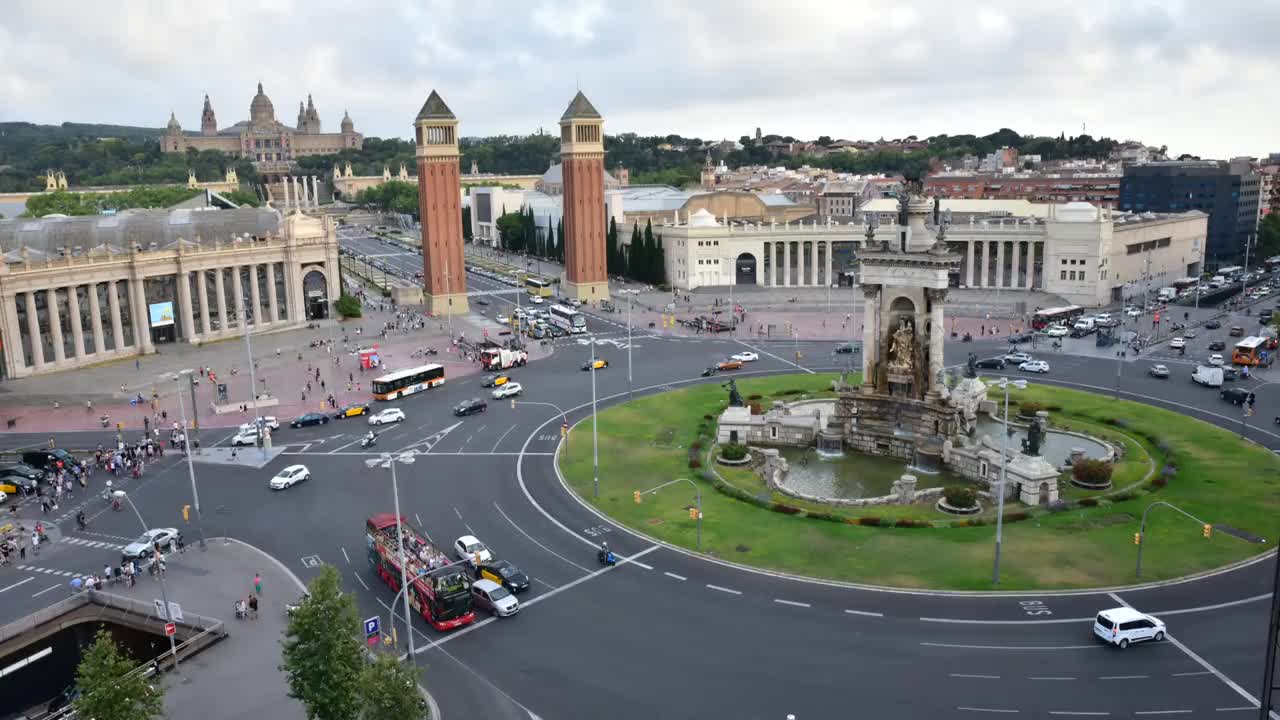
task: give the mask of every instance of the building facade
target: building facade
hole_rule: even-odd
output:
[[[415,118],[416,160],[419,181],[418,186],[424,285],[423,293],[428,312],[438,315],[468,312],[463,245],[459,149],[456,117],[434,89]]]
[[[1196,210],[1209,214],[1208,243],[1205,260],[1209,269],[1227,265],[1243,264],[1246,248],[1256,242],[1260,205],[1261,182],[1246,163],[1229,163],[1214,161],[1173,161],[1133,165],[1126,168],[1121,184],[1120,209],[1134,212],[1181,212]]]
[[[173,113],[159,142],[164,153],[185,153],[188,148],[199,150],[219,150],[233,157],[252,161],[259,174],[272,179],[287,174],[295,165],[295,159],[302,156],[335,154],[345,149],[362,149],[363,136],[355,131],[352,119],[345,112],[338,133],[323,133],[318,113],[309,95],[305,108],[300,101],[297,127],[285,125],[276,119],[273,105],[259,82],[256,94],[251,101],[249,119],[222,129],[218,129],[216,117],[209,98],[205,95],[200,134],[187,134]]]
[[[5,377],[18,377],[70,369],[117,358],[149,354],[165,343],[196,343],[240,335],[247,325],[255,332],[293,326],[328,316],[331,302],[339,297],[337,234],[332,219],[295,214],[284,216],[272,209],[245,208],[228,210],[129,211],[116,215],[0,221],[0,343]]]
[[[1087,202],[1104,208],[1114,208],[1118,206],[1122,172],[1055,171],[1039,173],[986,174],[945,172],[925,178],[925,190],[934,197],[976,199],[1024,199],[1037,203]]]

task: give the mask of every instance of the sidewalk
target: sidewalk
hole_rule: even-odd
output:
[[[172,720],[203,720],[213,714],[225,720],[244,720],[306,718],[302,703],[288,697],[286,677],[278,668],[282,657],[280,641],[286,626],[284,603],[298,599],[304,590],[298,579],[256,548],[234,541],[225,544],[221,539],[208,541],[208,551],[202,552],[193,543],[185,553],[168,555],[166,578],[168,599],[179,604],[184,611],[224,620],[230,636],[180,665],[180,675],[171,672],[166,675],[165,714]],[[249,595],[255,571],[264,577],[258,620],[236,620],[233,607],[235,600]],[[133,589],[118,585],[108,591],[147,603],[161,596],[157,579],[144,575]]]

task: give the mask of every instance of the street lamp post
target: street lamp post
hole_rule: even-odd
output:
[[[379,467],[391,469],[399,560],[401,572],[402,591],[410,585],[407,570],[407,563],[404,546],[404,534],[402,529],[396,472],[397,463],[410,464],[415,462],[414,451],[408,451],[394,456],[388,453],[383,453],[377,458],[372,458],[365,461],[369,468]],[[403,599],[411,662],[416,664],[409,598],[406,591]]]
[[[993,574],[993,584],[998,586],[1000,579],[1000,566],[1002,543],[1002,532],[1004,500],[1007,476],[1008,429],[1009,393],[1010,385],[1019,389],[1025,389],[1027,385],[1026,380],[1010,380],[1002,377],[994,386],[1004,389],[1004,426],[1002,436],[1001,471],[999,484],[997,520]]]
[[[652,494],[666,487],[676,483],[683,482],[689,483],[693,488],[695,492],[696,518],[696,549],[700,552],[702,520],[701,499],[701,492],[699,487],[691,480],[687,478],[677,478],[649,489],[636,492],[636,502],[639,502],[640,497],[647,494]]]
[[[248,312],[244,312],[238,319],[242,327],[246,346],[251,384],[251,393],[252,403],[255,419],[255,424],[259,430],[259,440],[258,444],[264,460],[266,456],[266,446],[261,441],[262,419],[258,404],[258,390],[256,382],[256,372],[251,343],[251,335],[248,325]],[[245,302],[245,306],[249,307],[249,302]]]
[[[592,424],[593,446],[593,497],[599,497],[598,443],[597,400],[596,390],[595,345],[594,333],[590,336],[591,354],[590,370],[592,395]]]
[[[193,449],[192,443],[188,440],[185,453],[196,514],[197,530],[200,536],[199,545],[202,550],[207,549],[202,522],[202,512],[197,487],[192,457]],[[184,428],[184,432],[189,432],[188,424],[181,389],[177,392],[180,408],[180,414]],[[188,374],[189,379],[193,377],[194,371],[186,370],[175,375],[175,381],[179,381],[183,374]]]
[[[1135,572],[1135,577],[1140,579],[1142,570],[1142,556],[1145,543],[1145,526],[1149,512],[1157,506],[1166,506],[1202,525],[1206,530],[1206,538],[1211,531],[1211,525],[1176,506],[1164,501],[1155,501],[1145,509],[1140,522],[1140,527],[1137,538],[1138,551]]]
[[[164,574],[157,565],[156,572],[159,579],[164,607],[164,619],[172,621],[169,602],[167,599],[167,589]],[[134,512],[137,518],[142,526],[145,533],[150,529],[144,520],[128,494],[122,491],[117,491],[121,494]],[[175,671],[179,671],[179,661],[176,649],[175,634],[168,636],[170,641],[171,651],[173,658]]]

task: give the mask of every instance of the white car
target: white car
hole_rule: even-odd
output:
[[[494,559],[492,552],[480,541],[473,535],[463,535],[456,540],[454,546],[455,553],[458,558],[469,563],[473,566],[477,565],[477,560],[481,563],[489,562]]]
[[[1224,359],[1222,355],[1217,353],[1210,355],[1209,362],[1210,365],[1216,367],[1220,367],[1224,365]]]
[[[1170,340],[1169,345],[1171,349],[1181,349],[1185,348],[1186,344],[1184,337],[1175,337]]]
[[[1139,317],[1142,313],[1141,309],[1133,307],[1126,311],[1127,316],[1134,318]]]
[[[742,362],[751,362],[756,361],[760,358],[757,353],[749,351],[742,351],[731,356],[732,359]]]
[[[1098,313],[1094,318],[1095,322],[1100,323],[1106,323],[1111,321],[1113,316],[1108,312]]]
[[[387,408],[373,415],[368,419],[367,424],[371,426],[380,425],[388,423],[396,423],[403,422],[406,418],[404,412],[398,408]]]
[[[297,483],[311,478],[307,467],[301,464],[289,466],[283,469],[269,481],[269,487],[273,490],[282,490],[292,486]]]
[[[531,298],[531,302],[536,305],[540,305],[544,303],[543,297],[535,296]]]
[[[500,314],[495,317],[495,321],[500,324],[509,324],[510,320],[506,315]]]
[[[242,426],[232,438],[231,443],[232,446],[249,446],[256,445],[258,437],[258,430],[251,425],[247,427]]]
[[[1096,637],[1123,650],[1132,643],[1146,641],[1162,641],[1166,635],[1166,625],[1156,617],[1141,613],[1129,607],[1120,607],[1100,612],[1095,619],[1093,630]]]
[[[262,418],[263,426],[269,428],[274,431],[279,429],[280,426],[276,416],[263,416]],[[256,427],[256,422],[249,422],[239,425],[239,431],[251,430]]]
[[[1019,364],[1018,369],[1025,372],[1048,373],[1050,370],[1049,362],[1041,360],[1032,360]]]
[[[1045,330],[1045,334],[1050,337],[1066,337],[1069,333],[1068,329],[1064,326],[1060,325],[1053,325]]]
[[[515,382],[508,382],[492,391],[491,396],[495,399],[500,399],[517,396],[521,394],[523,389],[519,383]]]

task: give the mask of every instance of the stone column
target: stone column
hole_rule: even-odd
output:
[[[937,394],[943,389],[940,379],[944,366],[943,350],[945,333],[943,310],[947,293],[947,289],[935,289],[929,288],[926,292],[930,305],[929,365],[928,391]]]
[[[116,279],[108,281],[108,307],[110,315],[113,338],[114,348],[113,352],[118,353],[122,352],[124,348],[124,340],[122,328],[122,320],[118,294],[118,287]]]
[[[997,240],[996,265],[996,270],[995,287],[1000,288],[1006,287],[1004,280],[1005,240]]]
[[[33,369],[45,365],[45,360],[40,329],[34,292],[25,292],[26,318],[32,351]]]
[[[314,211],[319,209],[318,192],[318,178],[310,175],[312,207]]]
[[[1027,268],[1026,289],[1029,291],[1033,289],[1034,277],[1035,240],[1028,242]]]
[[[287,214],[290,208],[290,184],[288,176],[282,178],[283,206],[285,213]]]
[[[253,315],[255,327],[264,324],[261,314],[261,302],[260,289],[258,279],[258,264],[249,264],[250,284],[250,295],[253,308]]]
[[[270,322],[275,323],[279,320],[277,291],[275,277],[275,272],[276,262],[266,263],[266,272],[267,290],[270,318]]]
[[[241,276],[241,266],[237,265],[230,267],[233,274],[232,282],[234,306],[238,324],[237,329],[241,331],[247,322],[243,292],[243,282]]]
[[[782,286],[786,287],[790,286],[791,254],[790,250],[791,244],[790,240],[783,242],[783,275]]]
[[[9,351],[5,355],[6,376],[10,378],[28,374],[25,370],[25,359],[21,343],[21,328],[18,321],[17,312],[17,305],[18,299],[16,295],[0,296],[0,335],[10,344]]]
[[[833,284],[833,254],[832,252],[833,244],[830,240],[825,243],[825,283],[828,288]]]
[[[216,303],[220,324],[220,333],[225,334],[231,331],[226,308],[225,287],[224,272],[225,268],[220,267],[215,269],[215,283]]]
[[[68,311],[71,327],[74,353],[77,360],[85,356],[85,348],[83,332],[83,324],[81,318],[78,296],[78,286],[73,285],[67,287],[68,297]]]
[[[869,393],[874,392],[876,380],[876,366],[879,360],[879,326],[881,286],[877,285],[864,285],[862,289],[864,294],[863,321],[863,345],[862,349],[863,361],[862,371],[863,375],[862,387],[863,391]]]
[[[50,336],[54,351],[55,363],[61,363],[65,361],[65,351],[63,343],[64,339],[59,317],[56,288],[50,288],[46,291],[46,307],[50,323]]]
[[[98,283],[91,283],[87,285],[91,323],[91,328],[94,339],[95,354],[100,356],[105,353],[104,337],[100,302],[97,291],[98,287]]]
[[[201,301],[201,334],[206,337],[211,334],[211,325],[208,301],[208,292],[206,274],[206,270],[197,270],[197,292]]]
[[[967,248],[967,256],[966,287],[973,287],[975,279],[975,270],[974,266],[975,260],[975,242],[971,239],[966,242]]]
[[[1009,287],[1017,289],[1020,285],[1020,278],[1019,273],[1020,259],[1021,241],[1015,240],[1012,244],[1012,263],[1011,274],[1009,283]]]
[[[174,275],[177,288],[179,311],[184,335],[187,342],[191,342],[198,334],[195,327],[193,305],[190,288],[190,279],[188,271],[182,269]]]
[[[131,297],[134,309],[133,314],[139,331],[137,336],[140,340],[139,348],[146,354],[155,350],[151,337],[149,316],[144,287],[144,279],[139,277],[130,281]]]
[[[982,259],[980,269],[980,276],[979,287],[985,288],[988,287],[988,279],[991,256],[990,250],[992,244],[988,241],[982,241]]]

